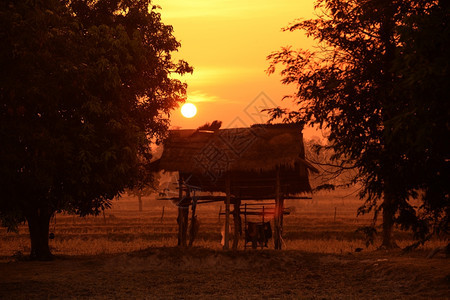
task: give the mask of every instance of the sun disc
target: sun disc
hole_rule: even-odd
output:
[[[195,116],[197,112],[197,109],[195,105],[191,103],[186,103],[182,106],[181,111],[182,115],[187,118],[191,118]]]

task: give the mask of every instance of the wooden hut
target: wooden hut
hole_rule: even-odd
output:
[[[179,173],[179,194],[176,200],[179,207],[178,223],[179,227],[179,245],[186,245],[186,235],[188,220],[188,210],[191,205],[194,217],[196,204],[214,201],[225,201],[225,236],[224,249],[229,249],[230,204],[234,205],[233,217],[235,221],[233,249],[237,247],[237,238],[240,225],[241,203],[250,200],[275,200],[274,211],[274,240],[276,249],[281,249],[282,222],[284,207],[284,199],[301,199],[300,194],[310,192],[311,188],[308,179],[308,171],[318,172],[315,168],[305,160],[305,154],[301,126],[292,124],[279,124],[275,125],[254,125],[248,128],[238,128],[222,129],[214,131],[202,130],[171,130],[164,144],[164,150],[161,158],[154,163],[157,169]],[[208,192],[222,192],[225,196],[209,196],[193,197],[192,193],[197,191]]]

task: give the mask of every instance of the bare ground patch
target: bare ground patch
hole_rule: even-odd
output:
[[[143,299],[186,299],[203,298],[226,299],[283,299],[296,298],[319,299],[360,299],[431,298],[446,299],[450,293],[450,265],[447,259],[440,257],[430,259],[414,256],[403,256],[397,251],[385,252],[381,251],[340,255],[303,252],[295,250],[289,251],[264,250],[228,252],[199,248],[188,249],[168,248],[150,248],[144,250],[121,254],[90,256],[62,256],[51,262],[37,262],[13,261],[0,263],[0,299],[39,299],[43,298],[86,299],[134,298]]]

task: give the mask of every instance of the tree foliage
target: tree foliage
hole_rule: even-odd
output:
[[[319,172],[314,174],[310,174],[309,179],[314,192],[327,191],[332,191],[343,188],[346,189],[350,187],[354,187],[359,188],[353,183],[357,170],[351,166],[347,167],[344,161],[340,160],[337,162],[334,151],[328,144],[327,140],[322,140],[317,137],[304,141],[305,151],[305,156],[307,160],[319,169]],[[355,194],[358,190],[357,188],[354,192]]]
[[[273,73],[277,65],[283,65],[282,75],[284,84],[295,84],[298,92],[292,97],[298,106],[297,111],[289,111],[279,108],[272,110],[272,118],[282,118],[288,122],[304,122],[327,130],[331,148],[339,160],[347,167],[353,167],[358,171],[353,181],[362,183],[363,189],[361,195],[366,201],[360,212],[375,211],[375,219],[378,212],[383,211],[384,246],[392,247],[390,232],[394,222],[413,227],[423,239],[429,227],[409,200],[418,196],[418,189],[427,189],[440,192],[440,197],[426,196],[423,204],[448,221],[448,195],[444,182],[448,179],[448,148],[443,147],[439,137],[448,137],[448,104],[443,104],[448,96],[448,53],[443,51],[448,48],[448,8],[443,1],[331,0],[319,0],[316,5],[317,19],[298,21],[285,30],[302,30],[320,43],[316,50],[293,50],[289,47],[273,53],[268,57],[271,62],[268,72]],[[430,180],[429,173],[439,174],[439,181]],[[427,49],[423,46],[429,43],[435,45]],[[428,35],[433,29],[441,32]],[[434,209],[428,206],[434,201]]]
[[[54,212],[63,211],[75,212],[81,215],[94,214],[109,206],[112,198],[135,183],[143,166],[151,159],[150,141],[163,137],[168,127],[168,113],[184,98],[186,86],[179,81],[170,78],[171,73],[193,72],[186,62],[173,63],[171,55],[180,45],[172,34],[172,27],[162,23],[157,9],[148,1],[70,1],[46,0],[22,1],[2,1],[0,5],[1,39],[0,102],[0,174],[1,186],[0,213],[12,228],[17,222],[27,219],[30,228],[33,258],[45,258],[50,256],[47,237],[48,221]]]
[[[394,88],[396,114],[387,122],[390,129],[386,136],[388,142],[395,145],[397,150],[404,155],[402,173],[397,173],[407,179],[404,189],[419,191],[423,201],[418,211],[420,222],[416,223],[407,222],[411,214],[404,214],[402,222],[406,228],[412,226],[422,240],[426,239],[434,233],[443,234],[449,234],[450,201],[449,197],[450,191],[450,168],[449,164],[450,152],[450,133],[450,104],[448,100],[450,93],[450,54],[448,50],[450,46],[450,5],[445,1],[425,1],[416,4],[412,13],[405,17],[402,23],[398,27],[399,36],[396,57],[392,68],[398,78],[398,83]]]

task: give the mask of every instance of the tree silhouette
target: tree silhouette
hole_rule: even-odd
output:
[[[319,47],[313,51],[303,50],[295,51],[290,48],[284,48],[280,51],[272,53],[268,58],[271,62],[268,72],[273,73],[277,64],[284,65],[282,83],[296,85],[298,90],[293,97],[299,109],[291,112],[277,107],[272,110],[272,118],[282,118],[287,122],[303,122],[327,129],[331,148],[344,167],[358,170],[352,181],[362,183],[363,188],[360,196],[366,200],[360,212],[375,211],[375,219],[379,212],[383,213],[383,246],[387,248],[395,246],[392,236],[392,228],[395,222],[409,226],[413,225],[421,232],[425,226],[408,199],[416,196],[420,184],[413,184],[411,158],[405,150],[415,141],[407,140],[401,146],[397,137],[402,134],[405,138],[416,136],[413,128],[399,127],[398,117],[405,112],[400,97],[414,109],[421,105],[411,99],[424,102],[425,95],[405,96],[405,82],[413,82],[408,74],[410,66],[404,64],[408,59],[404,50],[408,50],[405,31],[412,26],[410,21],[430,14],[434,10],[443,10],[441,1],[334,0],[319,0],[316,5],[319,18],[297,22],[285,30],[305,30],[307,35],[319,41]],[[421,161],[414,165],[419,169],[428,169]],[[423,24],[416,23],[418,33],[424,29]],[[435,105],[443,100],[441,93],[436,99]],[[423,121],[430,122],[429,116],[423,116]],[[441,118],[444,114],[448,112],[437,112]],[[448,158],[448,151],[444,156]]]
[[[1,39],[0,59],[2,67],[0,71],[0,177],[1,182],[0,216],[9,229],[14,229],[18,222],[26,220],[29,226],[31,243],[31,258],[43,260],[52,258],[48,245],[49,220],[55,212],[65,211],[81,215],[96,214],[109,206],[113,197],[136,184],[143,166],[151,159],[150,143],[163,137],[168,127],[168,114],[185,96],[186,85],[168,76],[174,72],[181,74],[193,71],[186,62],[173,63],[170,53],[180,46],[172,34],[172,27],[162,24],[157,8],[150,5],[150,1],[92,1],[86,8],[79,4],[85,1],[67,1],[50,0],[20,1],[2,1],[0,5]]]
[[[394,91],[397,100],[391,104],[396,111],[395,115],[389,122],[390,129],[386,137],[389,143],[395,144],[398,151],[404,154],[403,164],[397,175],[404,178],[401,188],[410,191],[416,196],[421,196],[422,201],[416,218],[413,211],[407,210],[398,216],[399,222],[406,228],[412,228],[421,244],[435,234],[449,234],[450,204],[449,194],[450,170],[449,160],[450,156],[450,103],[447,98],[450,93],[450,51],[450,4],[446,1],[425,1],[415,3],[413,12],[405,17],[403,23],[398,25],[399,37],[399,43],[393,68],[399,79]]]

